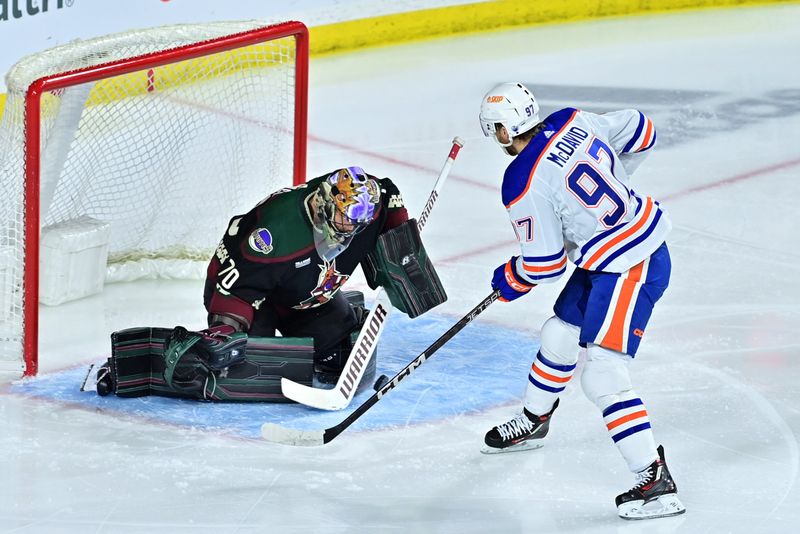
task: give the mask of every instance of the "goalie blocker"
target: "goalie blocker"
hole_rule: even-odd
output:
[[[249,337],[242,332],[216,338],[209,343],[208,337],[182,328],[138,327],[112,333],[112,355],[97,373],[97,393],[104,396],[113,392],[120,397],[136,397],[152,395],[215,401],[240,402],[293,402],[281,393],[281,381],[283,377],[311,387],[315,378],[315,352],[312,338],[272,337]],[[363,325],[359,324],[347,337],[349,342],[343,342],[339,350],[349,352]],[[345,292],[351,305],[363,305],[363,295],[359,292]],[[366,371],[369,378],[362,383],[369,384],[375,373],[377,359],[373,358]]]
[[[405,313],[411,318],[415,318],[447,300],[447,295],[422,243],[416,219],[411,219],[380,235],[375,248],[361,264],[369,286],[374,289],[381,285],[388,295],[393,306]]]

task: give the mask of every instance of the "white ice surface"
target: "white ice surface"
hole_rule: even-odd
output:
[[[797,200],[800,196],[798,133],[800,129],[800,5],[621,19],[484,34],[368,51],[312,61],[309,160],[311,175],[354,163],[397,181],[413,214],[421,208],[455,134],[467,141],[425,234],[425,241],[451,298],[439,312],[457,319],[488,294],[492,269],[518,250],[498,194],[506,157],[480,132],[476,115],[480,98],[495,82],[519,79],[539,94],[544,113],[569,105],[595,111],[637,107],[655,118],[661,145],[636,174],[636,188],[661,200],[673,217],[671,285],[655,311],[632,370],[635,387],[647,404],[657,441],[664,444],[687,514],[676,518],[633,524],[617,518],[612,498],[634,482],[604,429],[601,417],[574,380],[567,388],[544,449],[490,457],[479,453],[484,431],[515,414],[517,402],[433,422],[403,425],[387,430],[348,432],[322,448],[289,448],[200,429],[118,417],[77,405],[31,399],[0,386],[0,532],[533,532],[537,533],[800,532],[800,489],[798,485],[800,414],[800,280]],[[107,332],[133,325],[203,324],[200,282],[149,282],[110,285],[103,296],[42,311],[42,376],[77,363],[94,361],[108,352]],[[478,321],[521,331],[520,343],[537,335],[563,282],[538,288],[520,301],[494,304]],[[418,403],[435,402],[435,384]],[[522,373],[515,396],[524,392],[526,377]],[[473,365],[492,365],[490,355]],[[359,275],[351,286],[364,288]]]

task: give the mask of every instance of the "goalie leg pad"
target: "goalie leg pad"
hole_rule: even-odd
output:
[[[314,343],[312,338],[278,337],[250,337],[246,349],[246,359],[242,364],[231,367],[217,374],[215,389],[209,398],[216,401],[253,402],[293,402],[282,395],[280,381],[284,377],[308,386],[312,385],[314,369]]]
[[[388,294],[393,306],[402,311],[412,318],[416,317],[447,300],[447,296],[434,267],[422,243],[416,221],[412,219],[380,235],[376,247],[361,264],[370,287],[382,286]]]
[[[112,355],[107,364],[111,374],[114,394],[121,397],[136,397],[148,395],[241,402],[291,402],[281,394],[280,378],[285,377],[308,386],[312,385],[314,348],[312,338],[272,337],[251,337],[246,340],[244,360],[216,371],[205,372],[208,368],[207,363],[201,363],[196,355],[179,359],[181,368],[173,371],[173,382],[178,379],[180,388],[171,388],[165,379],[165,347],[174,329],[143,327],[124,330],[112,333]]]
[[[165,328],[139,327],[114,332],[111,336],[112,352],[107,364],[111,372],[114,393],[121,397],[137,397],[158,394],[160,389],[166,396],[176,396],[163,379],[164,363],[163,353],[165,342],[173,330]]]

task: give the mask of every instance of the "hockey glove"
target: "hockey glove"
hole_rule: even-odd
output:
[[[223,369],[244,361],[248,335],[242,332],[231,332],[232,328],[224,325],[220,327],[214,327],[198,332],[189,331],[180,326],[175,327],[165,343],[164,353],[165,365],[164,376],[167,383],[171,388],[189,390],[201,385],[210,372],[217,372]]]
[[[517,256],[513,256],[509,261],[501,265],[495,269],[491,285],[492,289],[500,291],[500,301],[509,302],[518,298],[529,292],[535,285],[528,282],[518,275],[516,271]]]
[[[202,337],[194,346],[208,366],[214,371],[218,371],[244,361],[245,357],[245,351],[248,335],[243,332],[236,332],[232,326],[219,324],[196,333]]]

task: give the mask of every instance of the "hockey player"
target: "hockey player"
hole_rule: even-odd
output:
[[[367,317],[360,292],[339,292],[360,263],[370,288],[384,287],[393,306],[413,318],[446,300],[446,294],[420,239],[416,220],[409,219],[400,191],[390,179],[371,176],[359,167],[347,167],[310,180],[305,184],[275,192],[246,213],[232,218],[209,264],[204,293],[209,328],[194,332],[183,328],[136,327],[112,333],[112,357],[98,372],[97,390],[102,396],[113,392],[122,397],[157,395],[240,402],[284,402],[280,386],[280,377],[311,384],[313,378],[329,383],[337,380]],[[366,370],[374,374],[375,361],[372,357]]]
[[[350,350],[346,343],[347,334],[359,325],[362,310],[353,307],[339,291],[358,265],[375,247],[379,235],[406,222],[408,217],[400,192],[389,178],[377,179],[358,167],[349,167],[309,180],[306,184],[274,193],[246,214],[232,219],[208,267],[203,303],[208,313],[209,328],[203,334],[216,337],[244,331],[251,336],[268,337],[280,332],[283,336],[314,337],[315,359],[322,376],[337,377]]]
[[[539,284],[556,282],[566,271],[568,259],[576,266],[554,306],[554,313],[541,328],[541,345],[530,371],[521,414],[487,432],[483,452],[496,453],[541,447],[563,390],[575,371],[580,346],[587,348],[587,361],[580,380],[585,395],[600,409],[609,434],[637,481],[633,489],[616,497],[619,516],[630,520],[676,515],[685,511],[665,461],[663,447],[656,446],[646,408],[630,382],[628,366],[635,356],[654,305],[668,286],[671,266],[665,239],[672,225],[657,201],[631,190],[631,176],[655,145],[656,133],[652,120],[636,110],[623,110],[599,115],[572,108],[561,109],[540,121],[538,105],[532,93],[520,83],[503,83],[490,90],[483,98],[479,116],[484,135],[492,138],[514,159],[505,171],[501,194],[522,251],[495,269],[491,284],[505,302],[520,298]]]

